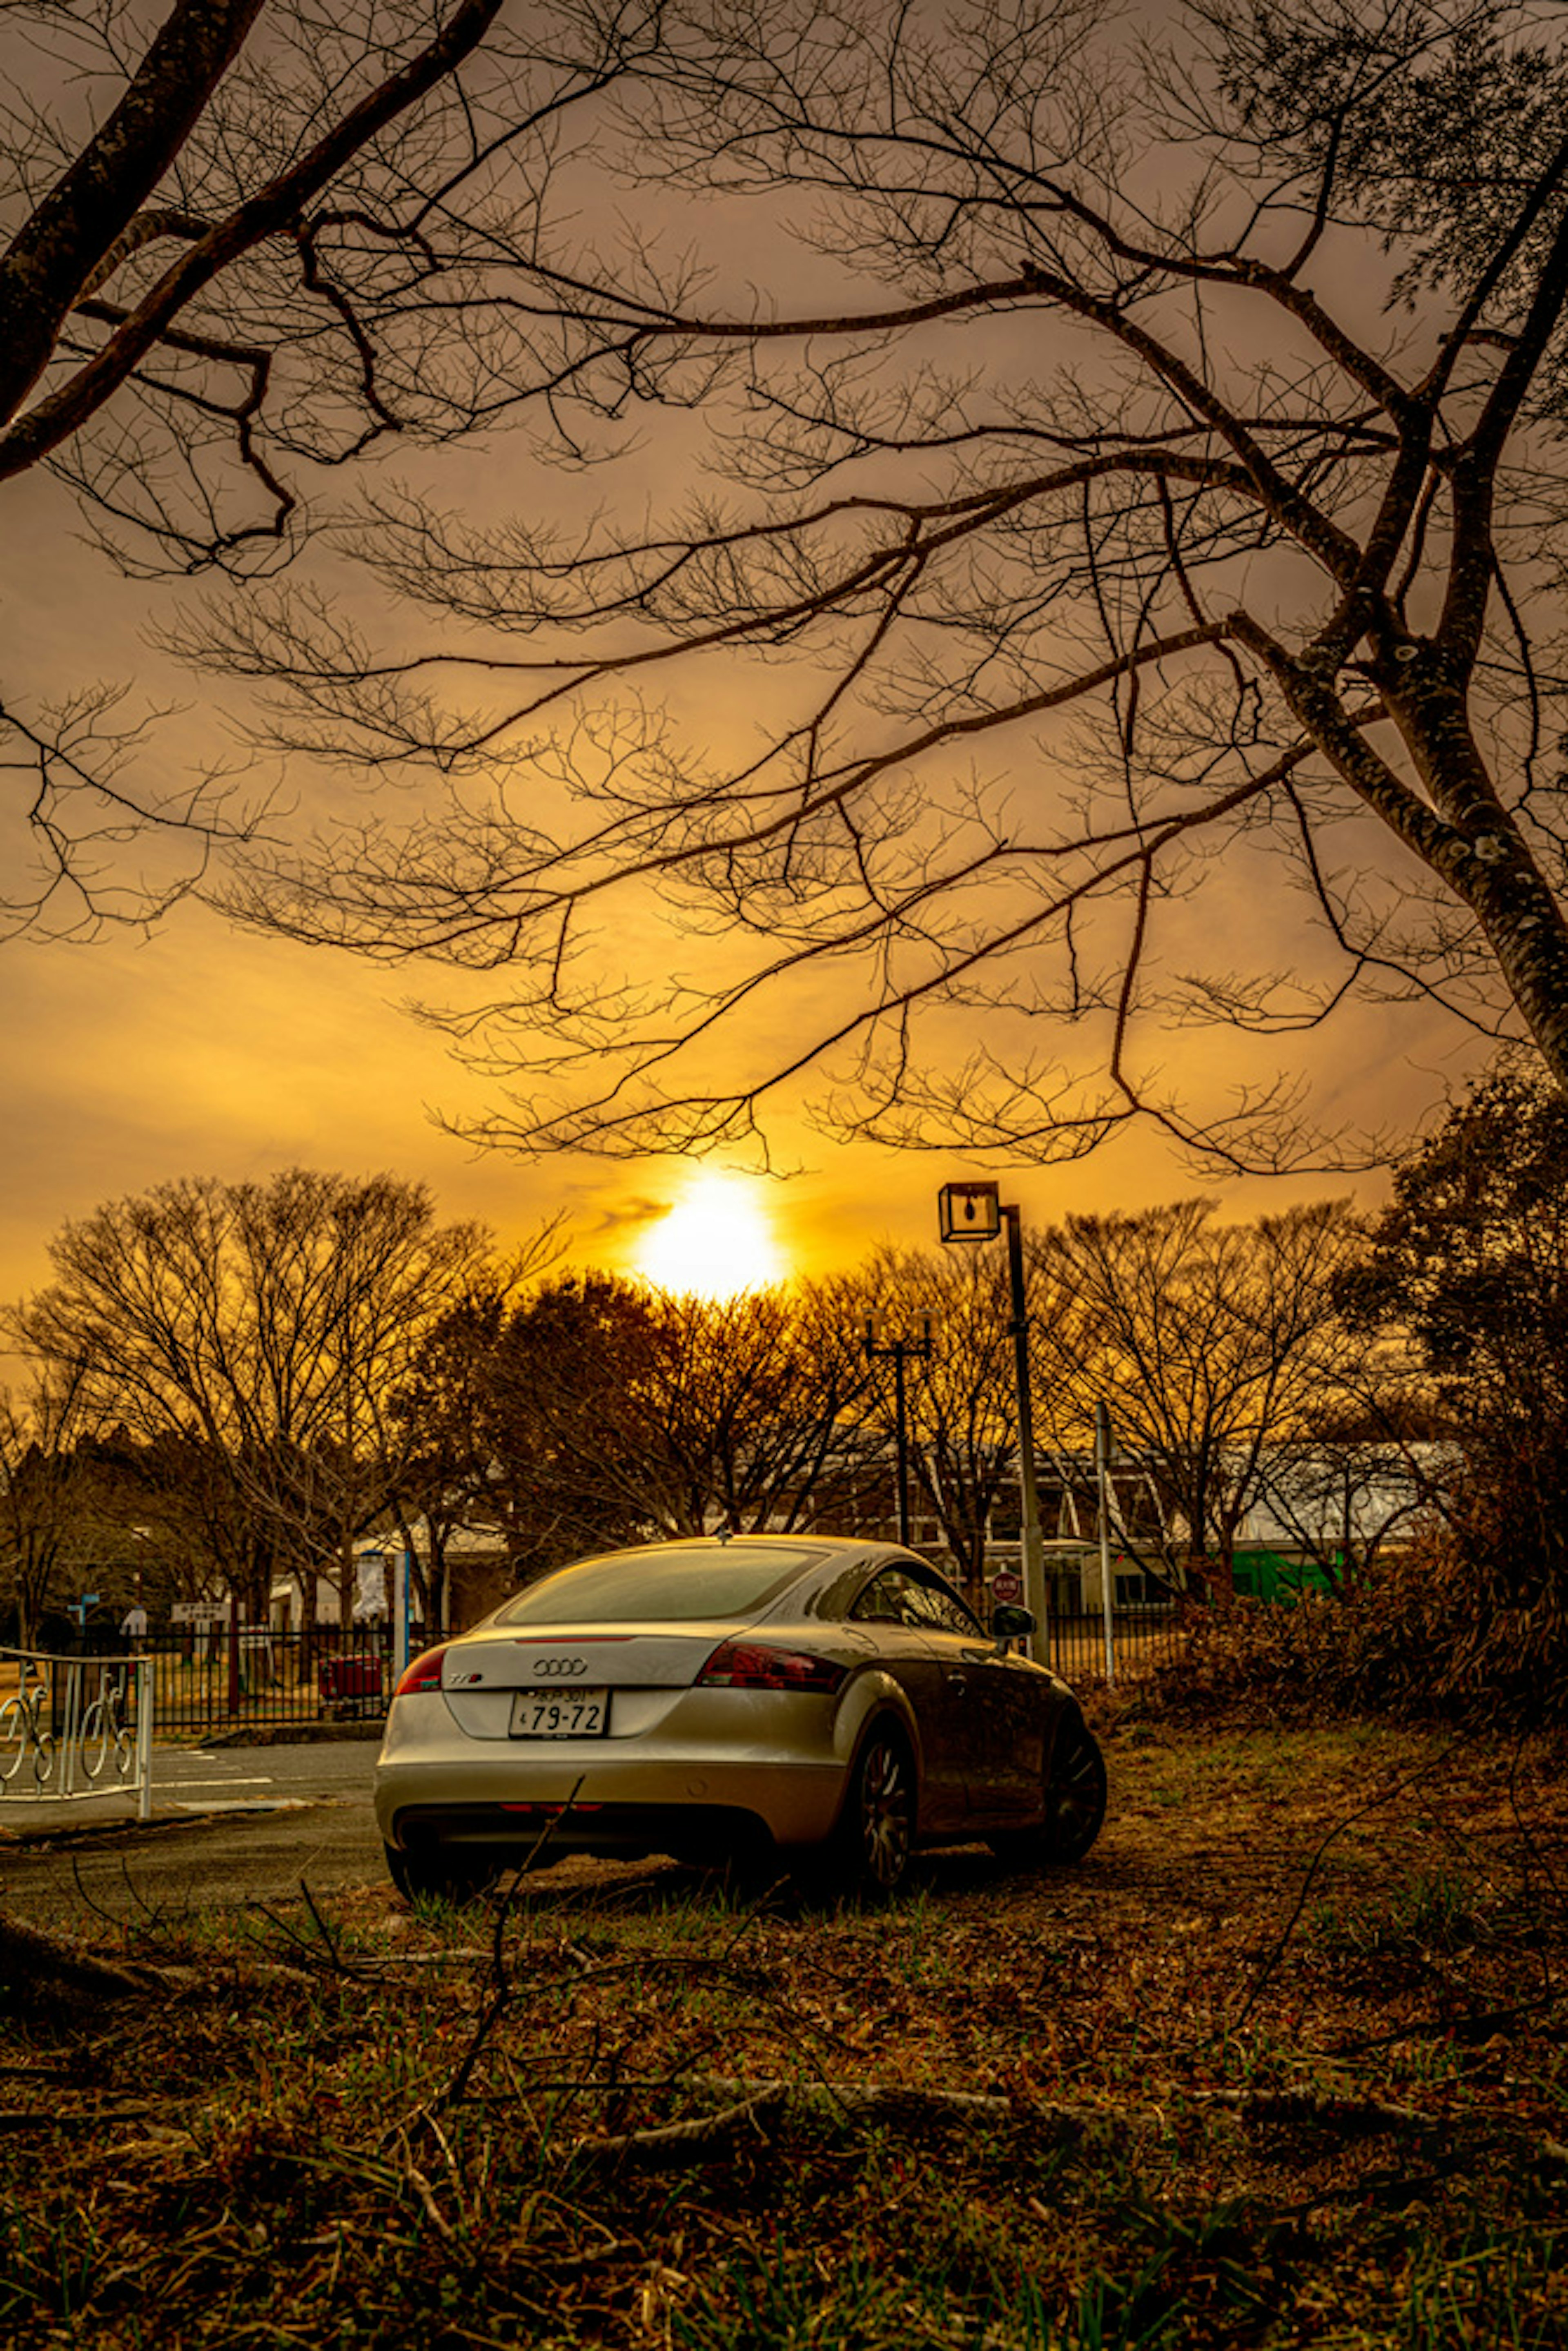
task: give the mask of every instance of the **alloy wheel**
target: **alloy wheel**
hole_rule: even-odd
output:
[[[876,1891],[885,1894],[894,1891],[905,1875],[914,1846],[914,1808],[911,1768],[902,1744],[889,1734],[876,1735],[863,1753],[857,1778],[858,1863],[864,1877]]]

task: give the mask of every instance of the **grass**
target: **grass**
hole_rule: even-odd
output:
[[[1568,1949],[1568,1807],[1552,1758],[1463,1753],[1406,1733],[1166,1736],[1112,1736],[1113,1820],[1079,1871],[1012,1877],[976,1849],[934,1860],[908,1900],[881,1914],[810,1908],[784,1891],[751,1903],[677,1871],[568,1868],[525,1882],[503,1914],[409,1909],[380,1886],[310,1907],[106,1922],[105,1951],[192,1970],[178,1989],[66,2023],[14,2010],[0,2039],[0,2335],[44,2346],[329,2346],[611,2345],[639,2351],[1158,2351],[1191,2344],[1277,2351],[1546,2351],[1568,2339],[1568,2079],[1560,1987]],[[674,2145],[634,2137],[726,2109],[729,2124]]]
[[[1453,1953],[1469,1948],[1488,1932],[1472,1887],[1462,1874],[1441,1865],[1435,1869],[1418,1869],[1410,1876],[1349,1903],[1343,1900],[1318,1905],[1312,1917],[1312,1938],[1323,1951],[1358,1958],[1427,1958],[1436,1951]]]

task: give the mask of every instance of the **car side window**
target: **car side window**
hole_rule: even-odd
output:
[[[941,1631],[972,1640],[984,1638],[978,1625],[958,1596],[931,1573],[928,1580],[902,1566],[891,1564],[872,1579],[850,1611],[851,1621],[892,1624],[929,1631]]]
[[[984,1637],[979,1625],[968,1609],[957,1596],[944,1586],[932,1585],[920,1590],[919,1596],[925,1611],[924,1620],[931,1628],[960,1635],[970,1640]]]
[[[925,1596],[901,1568],[888,1566],[873,1578],[850,1611],[851,1621],[918,1626],[926,1621],[920,1605]]]

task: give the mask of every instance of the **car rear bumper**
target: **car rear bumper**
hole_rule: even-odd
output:
[[[375,1810],[384,1842],[400,1850],[462,1849],[521,1859],[547,1837],[551,1852],[633,1855],[653,1852],[699,1854],[768,1839],[784,1849],[815,1844],[831,1834],[842,1800],[845,1772],[839,1763],[730,1760],[706,1771],[691,1759],[615,1758],[599,1745],[591,1760],[519,1761],[515,1751],[452,1761],[383,1761],[376,1771]]]
[[[429,1865],[440,1861],[455,1873],[470,1865],[543,1866],[571,1855],[632,1861],[660,1854],[693,1863],[717,1865],[734,1856],[770,1849],[765,1824],[747,1812],[718,1806],[686,1805],[674,1809],[644,1804],[601,1805],[588,1811],[548,1806],[529,1807],[466,1805],[403,1808],[395,1822],[397,1849],[411,1859]]]

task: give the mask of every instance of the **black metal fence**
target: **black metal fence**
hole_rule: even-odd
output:
[[[220,1625],[179,1636],[159,1635],[137,1646],[155,1658],[155,1719],[160,1735],[285,1725],[378,1719],[386,1712],[393,1684],[391,1636],[385,1626],[285,1633],[246,1627],[232,1640],[226,1627]],[[1176,1612],[1169,1606],[1117,1607],[1110,1626],[1111,1677],[1120,1683],[1143,1677],[1178,1656],[1182,1635]],[[1050,1626],[1049,1659],[1069,1682],[1089,1685],[1107,1678],[1107,1635],[1103,1614],[1096,1611],[1072,1614],[1053,1613]],[[411,1656],[426,1645],[426,1635],[416,1626],[409,1642]]]
[[[1109,1632],[1103,1609],[1068,1614],[1052,1611],[1050,1622],[1049,1662],[1070,1682],[1081,1686],[1111,1680],[1118,1684],[1141,1679],[1178,1659],[1185,1636],[1178,1609],[1166,1603],[1113,1607]]]
[[[281,1632],[243,1625],[234,1635],[225,1624],[152,1635],[136,1643],[138,1653],[152,1656],[155,1667],[155,1721],[159,1736],[285,1725],[378,1719],[384,1715],[393,1686],[391,1633],[383,1626],[319,1627],[306,1632]],[[425,1646],[423,1633],[415,1627],[410,1655]]]

